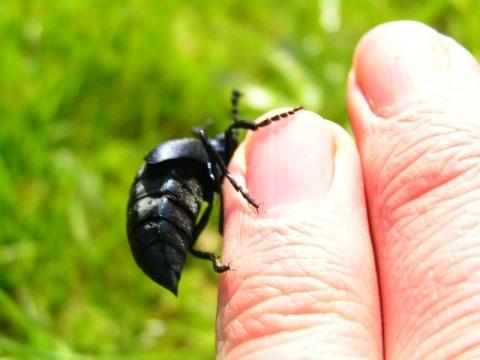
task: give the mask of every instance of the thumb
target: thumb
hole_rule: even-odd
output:
[[[301,111],[292,116],[252,133],[237,151],[230,165],[232,174],[261,206],[259,214],[226,182],[224,186],[225,214],[225,239],[222,262],[230,262],[234,270],[223,274],[221,278],[217,326],[217,349],[219,358],[238,359],[249,358],[316,359],[333,355],[381,357],[382,345],[378,295],[374,260],[368,229],[361,174],[357,152],[349,136],[338,126],[309,111]]]
[[[479,358],[480,344],[480,303],[479,299],[480,263],[480,124],[480,66],[474,57],[453,40],[420,23],[409,21],[399,21],[380,25],[368,33],[358,44],[349,83],[349,109],[361,156],[382,296],[385,353],[387,358],[402,359],[423,358]]]

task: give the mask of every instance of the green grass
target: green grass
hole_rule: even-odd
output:
[[[416,18],[456,38],[476,55],[480,55],[480,5],[478,1],[359,1],[324,0],[314,1],[188,1],[148,1],[66,0],[62,1],[4,0],[0,2],[0,354],[12,358],[108,358],[213,359],[217,277],[205,262],[189,259],[181,282],[178,300],[149,280],[134,266],[125,237],[125,210],[129,186],[146,152],[162,140],[190,135],[190,128],[214,118],[213,134],[229,123],[229,95],[234,86],[247,93],[241,112],[250,119],[273,107],[300,104],[346,126],[345,83],[355,45],[361,35],[377,24],[394,19]],[[205,248],[220,248],[215,221],[201,239]]]

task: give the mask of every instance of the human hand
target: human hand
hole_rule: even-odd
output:
[[[220,359],[313,359],[338,357],[406,359],[480,357],[480,182],[480,68],[476,60],[458,44],[423,25],[413,22],[395,22],[377,27],[363,38],[357,48],[348,84],[348,106],[358,148],[343,129],[309,111],[301,111],[292,117],[250,134],[237,151],[230,165],[231,172],[262,205],[259,215],[226,182],[224,190],[225,222],[223,258],[236,270],[224,273],[221,278],[217,326],[217,352]]]

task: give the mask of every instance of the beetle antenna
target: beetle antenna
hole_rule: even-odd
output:
[[[232,92],[231,102],[232,108],[232,117],[234,121],[235,122],[241,121],[240,120],[238,116],[238,107],[239,99],[242,95],[242,94],[239,90],[235,89],[233,89]]]
[[[288,111],[275,115],[257,123],[249,121],[241,120],[237,121],[230,125],[226,132],[231,131],[235,129],[245,129],[254,131],[262,127],[270,125],[271,123],[290,116],[304,109],[303,106],[298,106]]]

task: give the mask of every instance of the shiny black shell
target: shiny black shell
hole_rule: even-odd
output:
[[[188,251],[196,239],[196,223],[203,201],[213,201],[214,187],[208,171],[208,156],[199,139],[179,139],[166,142],[153,149],[145,158],[146,162],[137,175],[132,185],[127,214],[127,230],[130,247],[134,258],[139,267],[151,278],[162,286],[177,294],[178,284]]]

